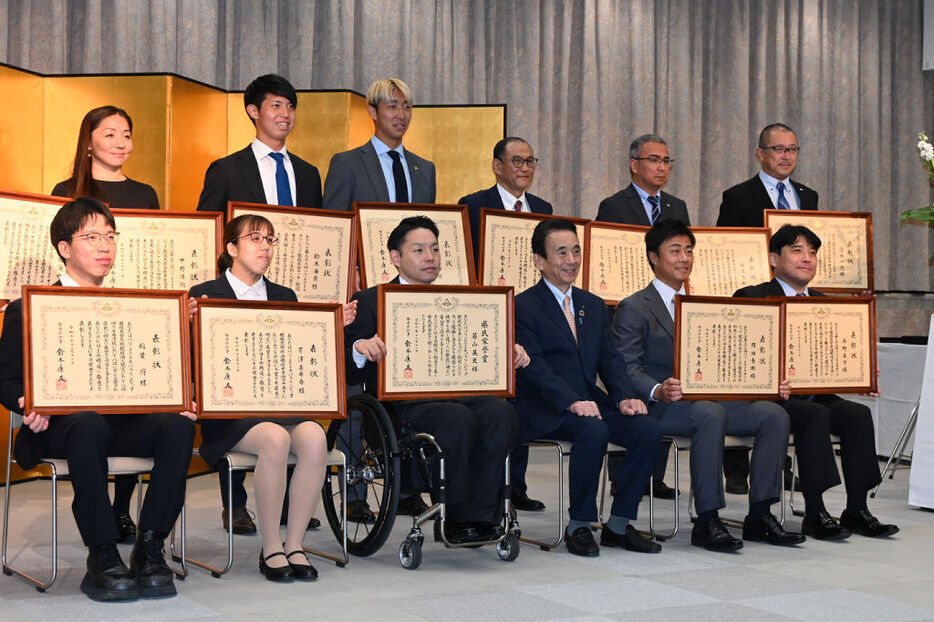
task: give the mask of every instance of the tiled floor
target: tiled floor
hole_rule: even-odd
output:
[[[426,540],[422,567],[415,572],[401,569],[395,553],[411,523],[400,518],[385,547],[369,558],[353,558],[345,569],[316,560],[321,576],[316,583],[271,584],[257,572],[258,537],[236,536],[236,565],[220,580],[195,569],[187,581],[178,583],[178,598],[105,605],[91,602],[78,591],[86,557],[70,515],[71,492],[67,485],[60,488],[60,577],[49,593],[41,594],[18,578],[0,576],[0,620],[63,622],[106,619],[126,621],[302,619],[379,621],[392,620],[652,620],[729,621],[756,620],[934,620],[934,514],[907,507],[907,472],[901,470],[894,481],[887,481],[870,507],[881,519],[899,524],[902,532],[890,540],[876,541],[854,536],[845,542],[808,542],[792,550],[751,543],[737,554],[715,554],[691,546],[686,502],[682,501],[682,531],[657,555],[640,555],[613,549],[603,551],[598,559],[572,557],[561,547],[549,553],[524,544],[516,562],[502,562],[492,548],[447,550]],[[14,518],[11,524],[11,560],[39,571],[49,569],[49,553],[47,481],[14,486]],[[221,557],[224,534],[220,527],[216,476],[191,479],[188,493],[189,551],[199,555]],[[557,503],[553,468],[542,454],[533,454],[529,477],[532,496],[543,499],[550,508],[545,514],[521,514],[523,533],[548,536]],[[308,534],[307,545],[337,551],[329,529]],[[743,497],[729,495],[725,515],[741,519],[746,510]],[[834,489],[826,497],[829,510],[838,514],[843,502],[842,490]],[[673,515],[670,505],[657,507],[659,526],[670,525]],[[788,524],[797,530],[801,519],[789,518]]]

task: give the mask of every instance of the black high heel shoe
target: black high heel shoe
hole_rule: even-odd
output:
[[[309,562],[303,550],[300,549],[286,554],[294,578],[300,580],[313,581],[318,578],[318,572]],[[292,563],[291,558],[294,555],[301,555],[304,562],[298,564]]]
[[[284,552],[280,552],[274,553],[268,556],[264,557],[262,551],[260,551],[259,558],[259,570],[268,580],[276,582],[288,582],[295,578],[291,565],[287,565],[282,567],[271,567],[266,564],[267,560],[278,556],[282,556],[288,559]]]

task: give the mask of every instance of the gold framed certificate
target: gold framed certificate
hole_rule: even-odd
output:
[[[593,221],[588,223],[585,248],[584,279],[584,289],[601,297],[609,304],[614,304],[645,287],[653,279],[654,275],[646,256],[644,237],[650,227]]]
[[[163,290],[170,289],[187,289],[217,277],[216,260],[222,249],[223,214],[218,213],[128,209],[112,209],[116,223],[116,229],[120,234],[114,265],[103,284],[110,287]]]
[[[387,353],[379,368],[378,398],[382,400],[423,399],[444,399],[473,395],[514,396],[514,290],[510,287],[467,287],[426,285],[380,285],[378,292],[378,331],[386,345]]]
[[[785,298],[785,377],[789,380],[793,394],[840,393],[858,393],[877,391],[876,332],[875,298],[809,296]]]
[[[440,273],[435,281],[435,285],[454,285],[471,286],[475,284],[473,252],[469,230],[469,220],[466,206],[454,205],[354,202],[354,209],[357,216],[358,235],[360,252],[359,256],[361,288],[390,282],[398,272],[391,262],[387,245],[388,236],[403,218],[420,215],[429,217],[438,228],[441,259]]]
[[[681,380],[684,399],[701,400],[779,399],[779,388],[784,357],[783,320],[784,307],[780,299],[741,299],[676,295],[674,377]]]
[[[765,226],[773,233],[785,224],[802,225],[814,232],[821,240],[821,246],[818,252],[818,267],[815,277],[809,285],[822,291],[842,293],[857,293],[874,289],[874,270],[872,214],[860,212],[842,212],[799,210],[764,210]]]
[[[690,227],[697,241],[693,250],[694,262],[693,269],[685,287],[690,295],[729,296],[742,287],[768,281],[772,278],[768,257],[769,230],[765,228]]]
[[[356,215],[352,212],[295,208],[235,202],[228,204],[228,219],[247,214],[257,214],[269,219],[273,225],[279,241],[266,275],[270,280],[293,289],[301,302],[347,302],[353,292],[356,255]]]
[[[553,217],[549,215],[511,212],[499,209],[482,208],[480,217],[479,260],[480,284],[484,286],[513,286],[516,292],[521,292],[536,284],[540,278],[540,274],[532,259],[531,240],[533,232],[538,223]],[[572,218],[564,218],[576,224],[578,237],[583,248],[586,237],[586,219]],[[573,285],[583,288],[583,269]]]
[[[69,198],[6,191],[0,191],[0,281],[3,285],[2,297],[10,300],[20,298],[22,285],[47,285],[56,281],[64,267],[50,241],[49,233],[51,221],[62,205],[73,200]]]
[[[179,412],[192,409],[187,295],[186,291],[169,291],[41,286],[26,286],[23,291],[24,377],[24,412],[34,411],[41,414],[67,414],[88,409],[102,413]]]
[[[343,318],[340,304],[241,301],[237,300],[199,299],[198,308],[193,321],[196,398],[201,418],[278,417],[305,417],[346,418],[346,392],[343,337]]]

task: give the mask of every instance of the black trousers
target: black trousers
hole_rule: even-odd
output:
[[[87,546],[114,543],[119,536],[108,492],[107,456],[121,456],[154,458],[154,465],[139,522],[140,530],[152,530],[164,538],[170,532],[184,502],[187,472],[191,458],[195,423],[176,413],[160,413],[116,415],[101,415],[95,412],[87,411],[64,416],[53,416],[48,429],[49,457],[67,459],[74,495],[72,509],[82,539]]]

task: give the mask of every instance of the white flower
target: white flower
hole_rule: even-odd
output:
[[[924,143],[923,146],[919,146],[919,153],[921,158],[929,162],[934,160],[934,147],[928,143]]]

